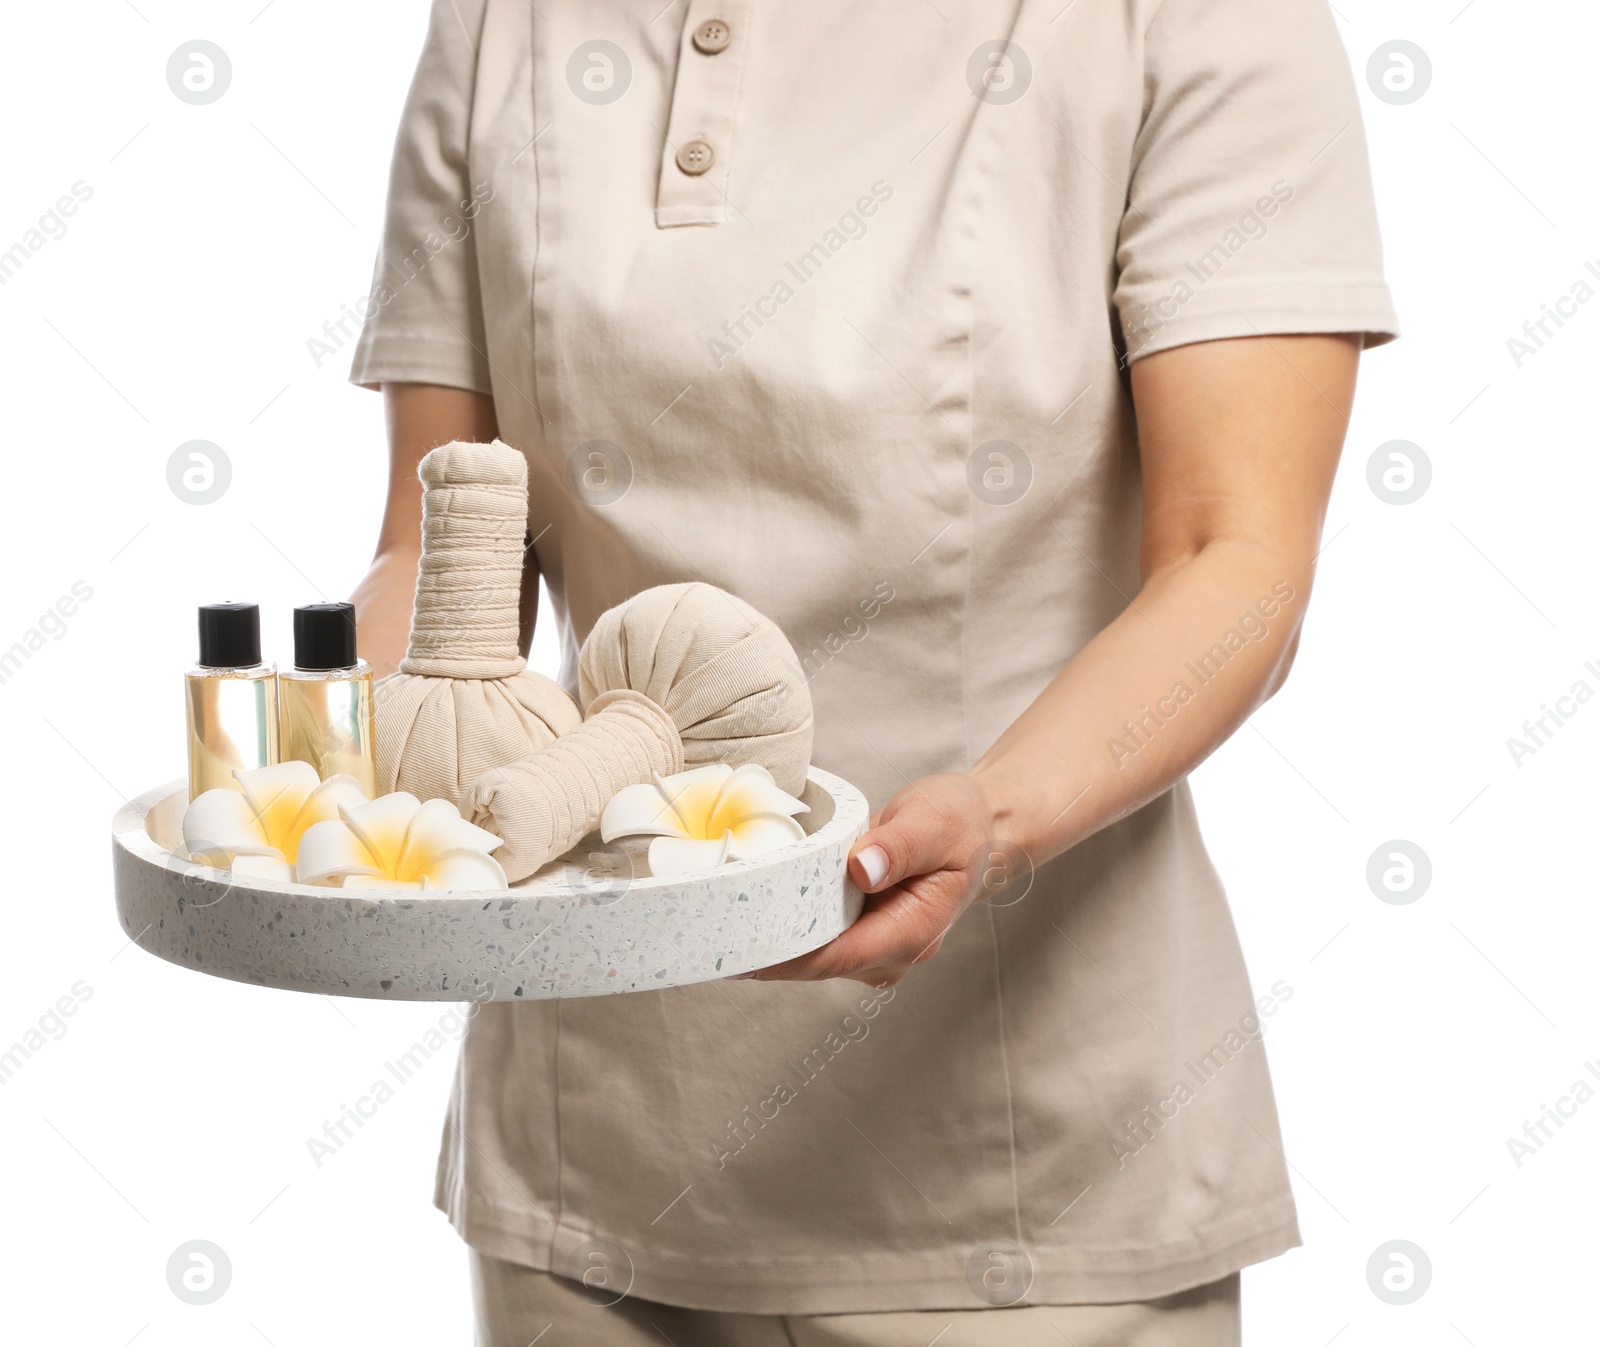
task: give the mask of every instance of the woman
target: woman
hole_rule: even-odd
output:
[[[653,584],[704,578],[777,620],[804,660],[816,709],[816,764],[858,783],[878,810],[851,863],[869,910],[831,945],[756,977],[623,997],[483,1007],[467,1037],[444,1139],[436,1198],[472,1249],[480,1343],[1179,1343],[1238,1341],[1238,1270],[1299,1242],[1259,1027],[1288,989],[1252,994],[1222,892],[1201,843],[1185,775],[1282,683],[1294,655],[1362,346],[1393,336],[1358,110],[1337,34],[1322,0],[974,0],[974,4],[439,0],[399,135],[383,249],[353,378],[385,391],[391,446],[389,502],[376,560],[358,595],[365,651],[384,662],[402,653],[418,548],[417,458],[441,441],[501,437],[529,458],[531,500],[527,611],[544,576],[573,686],[577,646],[602,610]]]

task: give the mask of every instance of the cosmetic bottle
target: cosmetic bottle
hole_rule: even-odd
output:
[[[279,761],[279,717],[277,677],[273,665],[261,660],[259,607],[250,603],[219,603],[198,608],[199,662],[185,674],[190,800],[212,788],[238,788],[232,771],[272,765]]]
[[[355,611],[351,603],[322,603],[295,608],[293,617],[294,665],[279,676],[279,716],[282,760],[302,760],[314,766],[323,780],[338,774],[353,775],[370,798],[376,794],[375,727],[372,666],[357,657]]]

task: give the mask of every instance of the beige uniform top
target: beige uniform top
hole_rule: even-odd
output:
[[[399,134],[383,250],[352,377],[360,382],[421,381],[493,392],[502,437],[529,458],[533,529],[574,687],[576,647],[603,610],[647,586],[699,578],[731,590],[777,621],[804,659],[816,707],[815,763],[860,785],[875,805],[921,774],[967,767],[1138,588],[1140,477],[1124,360],[1188,342],[1261,333],[1347,331],[1392,336],[1360,116],[1348,68],[1324,0],[608,0],[439,0]],[[650,1299],[727,1310],[805,1313],[1143,1299],[1214,1279],[1298,1242],[1255,1003],[1223,894],[1183,785],[1039,871],[1022,901],[977,906],[897,989],[726,981],[635,995],[487,1007],[471,1022],[446,1128],[436,1197],[470,1245],[508,1260],[606,1280]]]

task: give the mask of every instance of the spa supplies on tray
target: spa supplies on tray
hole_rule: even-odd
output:
[[[456,804],[477,776],[543,748],[578,726],[582,716],[570,696],[554,681],[527,669],[518,649],[518,615],[527,513],[527,466],[522,454],[497,441],[491,444],[452,443],[436,448],[422,459],[418,472],[424,486],[422,555],[408,652],[397,673],[378,684],[377,779],[380,792],[406,791],[421,799],[444,798]]]
[[[260,878],[381,887],[489,887],[522,881],[600,828],[603,839],[648,834],[654,873],[681,875],[777,850],[806,836],[799,822],[812,745],[812,708],[805,673],[777,625],[733,595],[706,583],[663,584],[603,612],[579,652],[580,707],[560,685],[527,669],[518,648],[527,509],[527,466],[521,454],[498,442],[442,445],[422,458],[423,538],[408,650],[398,672],[373,687],[370,668],[357,657],[354,606],[323,603],[295,609],[295,664],[279,676],[261,657],[256,605],[218,604],[201,610],[202,664],[190,674],[191,806],[183,831],[192,855]]]

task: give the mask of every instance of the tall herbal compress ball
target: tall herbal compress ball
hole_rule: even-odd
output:
[[[459,806],[469,786],[486,772],[539,751],[578,727],[583,717],[571,696],[555,681],[528,669],[519,651],[519,605],[527,514],[527,465],[521,453],[497,441],[490,444],[455,442],[431,450],[418,465],[424,489],[421,559],[408,651],[397,672],[377,687],[377,773],[379,792],[406,791],[421,799],[444,798]]]

